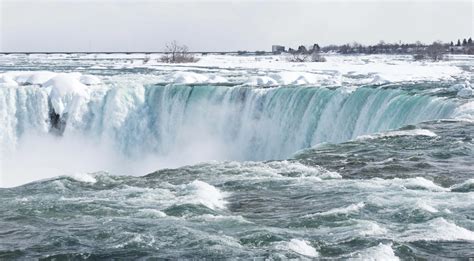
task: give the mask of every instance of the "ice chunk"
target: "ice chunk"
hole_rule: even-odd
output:
[[[18,86],[18,83],[15,81],[10,77],[6,75],[4,75],[0,77],[0,86]]]
[[[178,84],[194,84],[217,83],[226,83],[229,81],[228,80],[221,76],[216,76],[214,75],[210,76],[193,72],[176,72],[176,73],[162,77],[162,81],[167,83]]]
[[[267,76],[252,76],[254,77],[250,77],[244,84],[244,85],[249,86],[264,86],[268,87],[273,86],[277,86],[278,84],[278,82],[272,78]]]
[[[91,75],[83,75],[81,76],[80,77],[80,82],[86,85],[97,85],[101,83],[101,81],[98,77]]]
[[[52,78],[56,75],[56,73],[45,71],[41,72],[37,72],[31,73],[31,74],[26,80],[25,84],[36,84],[40,85],[46,82]]]
[[[81,98],[88,98],[87,86],[81,83],[75,75],[65,74],[59,74],[48,81],[42,85],[46,88],[51,88],[50,95],[50,100],[54,109],[57,114],[61,115],[66,112],[68,112],[68,108],[72,107]]]

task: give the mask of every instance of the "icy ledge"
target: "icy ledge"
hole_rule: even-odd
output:
[[[45,71],[29,72],[17,72],[13,71],[0,74],[0,87],[14,87],[30,85],[35,85],[44,88],[48,91],[50,103],[55,113],[61,116],[62,115],[72,110],[72,107],[80,106],[83,102],[89,100],[90,86],[101,84],[101,80],[97,77],[92,75],[83,75],[80,73],[58,73]]]

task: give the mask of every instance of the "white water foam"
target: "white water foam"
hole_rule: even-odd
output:
[[[311,257],[317,257],[320,255],[319,254],[314,247],[312,247],[308,241],[300,239],[291,239],[288,243],[288,249],[297,253],[304,256]]]
[[[205,182],[198,180],[196,180],[184,186],[185,193],[188,194],[188,200],[192,202],[201,204],[211,209],[221,209],[225,208],[226,201],[224,199],[226,195],[215,187]]]
[[[88,183],[92,183],[93,184],[97,182],[96,178],[92,175],[87,173],[75,173],[69,176],[76,180],[82,182]]]
[[[418,241],[452,241],[461,240],[474,241],[474,232],[460,226],[441,217],[439,217],[424,223],[418,224],[411,224],[408,226],[408,230],[400,235],[400,240],[407,242]]]
[[[380,243],[379,245],[365,249],[365,250],[357,252],[351,255],[348,259],[349,260],[357,260],[378,261],[398,261],[399,259],[395,254],[391,246],[392,245],[384,244]]]
[[[372,139],[388,137],[405,136],[422,136],[435,137],[438,135],[437,134],[429,130],[423,129],[414,129],[412,130],[407,130],[391,131],[383,133],[379,133],[368,135],[363,135],[356,138],[357,140],[361,140]]]
[[[365,203],[361,202],[358,203],[349,205],[349,206],[337,208],[332,209],[327,211],[306,215],[305,217],[317,216],[321,216],[340,215],[347,215],[359,212],[361,209],[365,207]]]

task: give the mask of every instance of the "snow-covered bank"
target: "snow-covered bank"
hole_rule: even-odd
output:
[[[90,70],[101,71],[127,69],[152,70],[160,73],[161,77],[156,82],[183,84],[231,83],[252,86],[301,85],[340,85],[381,84],[402,82],[471,80],[471,74],[464,69],[470,67],[474,59],[468,59],[463,56],[451,56],[448,61],[435,62],[425,61],[421,62],[415,61],[410,56],[396,55],[367,55],[345,56],[330,54],[326,55],[327,62],[315,63],[310,62],[302,63],[296,63],[288,62],[284,56],[275,55],[261,56],[213,55],[200,56],[197,63],[174,64],[159,63],[159,55],[134,54],[130,55],[111,54],[75,55],[34,55],[23,57],[25,61],[40,65],[50,66],[74,63],[81,70]],[[0,79],[0,87],[6,83],[13,84],[12,80],[21,85],[25,83],[38,84],[53,75],[45,73],[31,76],[24,75],[15,81],[16,75],[9,75]],[[16,56],[2,55],[0,60],[3,64],[14,63]],[[95,80],[85,78],[81,80],[84,84],[98,84]],[[459,95],[465,95],[469,90],[464,90]]]

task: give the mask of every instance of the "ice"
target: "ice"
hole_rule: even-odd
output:
[[[464,88],[462,89],[457,92],[457,96],[464,98],[471,97],[473,94],[473,90],[470,88]]]
[[[73,75],[63,74],[59,74],[43,84],[43,87],[47,88],[51,88],[50,96],[50,100],[52,105],[54,109],[57,114],[62,115],[70,110],[71,107],[76,106],[80,106],[81,99],[88,99],[89,95],[87,91],[87,86],[83,84]]]
[[[83,75],[81,76],[80,77],[80,82],[86,85],[97,85],[101,83],[101,81],[98,77],[91,75]]]
[[[266,76],[253,76],[249,78],[248,79],[248,80],[244,82],[244,85],[249,86],[270,87],[279,85],[278,84],[278,82],[274,79],[270,77]]]
[[[7,75],[5,75],[0,77],[0,87],[7,86],[13,87],[18,86],[18,83],[12,79],[12,78]]]
[[[296,72],[284,71],[286,72],[281,72],[274,74],[269,75],[281,85],[315,85],[324,83],[330,81],[330,84],[339,84],[337,77],[331,77],[331,75],[323,74],[317,74],[305,72]]]
[[[31,73],[31,74],[28,78],[25,83],[30,84],[38,84],[40,85],[46,82],[52,78],[56,75],[56,73],[45,71],[43,72],[39,72]]]
[[[219,83],[227,83],[228,81],[227,79],[221,76],[215,75],[207,75],[193,72],[179,71],[168,75],[167,75],[161,78],[160,81],[167,83],[176,84],[197,84],[214,83],[212,84]]]

